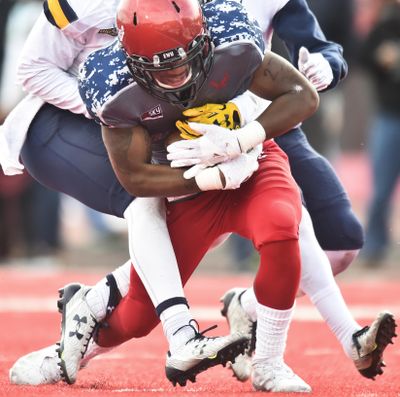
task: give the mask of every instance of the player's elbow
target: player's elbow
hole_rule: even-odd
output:
[[[152,196],[152,191],[146,176],[140,172],[134,172],[129,176],[129,180],[126,180],[123,184],[124,188],[127,190],[130,195],[137,197],[148,197]]]
[[[313,115],[317,110],[319,106],[319,95],[317,91],[311,84],[307,84],[307,85],[302,91],[302,97],[301,102],[303,107],[304,115],[304,119],[305,119]]]
[[[24,91],[33,93],[37,95],[38,87],[42,86],[42,78],[40,74],[42,71],[42,69],[38,68],[36,64],[25,61],[20,61],[17,67],[16,76],[16,82],[21,85]]]
[[[18,84],[21,84],[24,90],[27,90],[29,80],[31,79],[32,75],[32,69],[29,69],[28,65],[24,63],[20,63],[17,68],[16,75],[16,79]]]
[[[145,188],[144,187],[144,181],[139,178],[135,176],[130,178],[129,179],[129,183],[124,183],[124,187],[128,192],[131,195],[137,197],[144,197]]]

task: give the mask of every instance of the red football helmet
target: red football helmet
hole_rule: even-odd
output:
[[[117,12],[117,25],[120,42],[127,56],[127,64],[137,83],[153,95],[157,97],[175,104],[187,104],[193,101],[198,91],[208,75],[212,62],[213,47],[204,23],[203,15],[198,0],[121,0]]]

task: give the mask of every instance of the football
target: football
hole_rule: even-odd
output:
[[[179,140],[180,140],[184,139],[180,136],[180,134],[179,130],[176,130],[171,133],[171,134],[166,137],[165,142],[165,147],[169,147],[167,146],[169,145]]]

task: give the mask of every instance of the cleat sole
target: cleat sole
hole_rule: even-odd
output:
[[[397,336],[395,330],[397,326],[394,317],[391,313],[385,313],[383,316],[376,335],[376,343],[377,347],[374,351],[370,353],[372,358],[371,364],[368,368],[364,369],[360,369],[359,372],[365,377],[374,380],[376,376],[383,374],[383,369],[386,365],[383,360],[383,354],[386,348],[389,344],[393,344],[393,338]]]
[[[166,367],[166,377],[175,387],[177,383],[181,386],[186,386],[188,380],[195,384],[196,380],[196,376],[210,368],[220,364],[224,366],[229,362],[233,361],[237,355],[244,353],[248,345],[248,339],[243,337],[222,349],[216,356],[211,359],[209,358],[205,358],[195,366],[186,371],[182,371],[174,368]]]

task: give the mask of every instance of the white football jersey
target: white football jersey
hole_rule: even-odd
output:
[[[76,79],[80,65],[86,58],[89,53],[105,46],[115,39],[115,18],[116,10],[119,0],[46,0],[43,5],[44,10],[34,26],[27,39],[21,54],[17,74],[18,80],[26,91],[40,97],[46,102],[75,113],[87,113],[79,94]]]
[[[244,6],[249,15],[253,17],[258,23],[264,35],[264,39],[266,46],[266,48],[270,48],[273,30],[272,29],[272,20],[276,13],[280,11],[290,0],[236,0]]]

